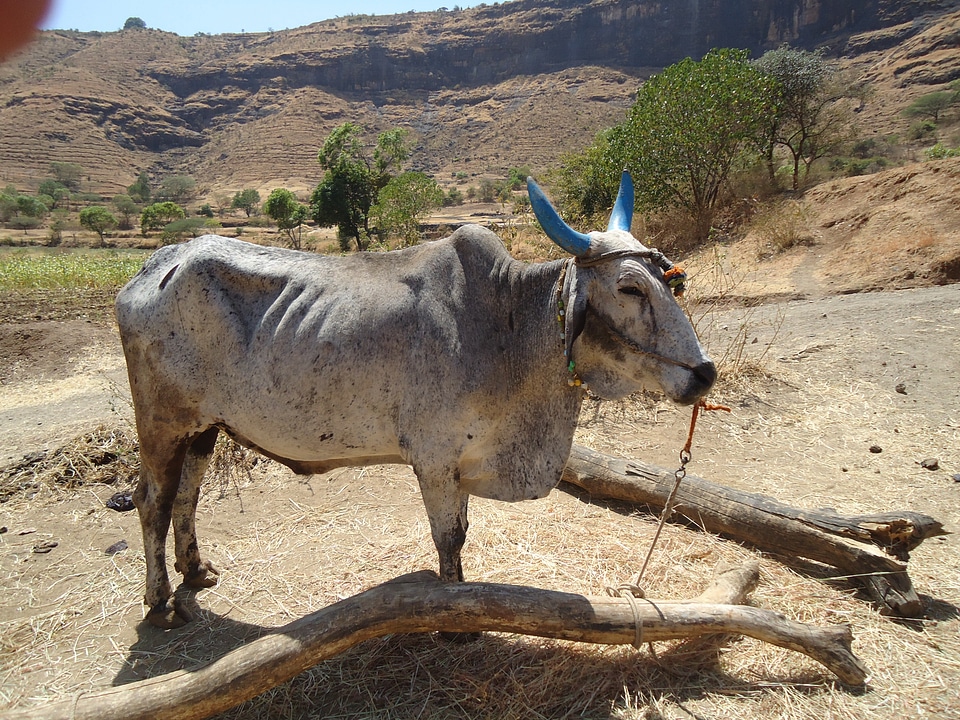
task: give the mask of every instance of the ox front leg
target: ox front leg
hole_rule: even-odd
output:
[[[465,540],[468,527],[467,513],[469,496],[459,489],[459,473],[428,475],[422,474],[418,471],[418,477],[425,506],[429,520],[433,539],[439,556],[440,578],[442,582],[463,582],[464,578],[461,560],[461,553]],[[480,637],[480,633],[440,632],[441,637],[446,640],[461,643],[472,642]]]
[[[180,627],[191,619],[186,611],[177,607],[172,597],[173,593],[167,572],[165,550],[167,534],[170,526],[174,500],[177,494],[187,444],[183,442],[160,443],[150,438],[151,434],[141,429],[141,465],[140,478],[134,494],[134,502],[138,510],[143,537],[146,572],[146,584],[145,603],[148,608],[147,620],[155,626],[166,629]]]
[[[201,560],[196,532],[196,513],[202,478],[210,462],[219,432],[217,428],[213,427],[202,433],[194,440],[186,454],[178,490],[173,507],[173,522],[176,560],[175,569],[182,574],[186,585],[194,589],[203,589],[215,586],[219,573],[210,562]]]
[[[464,578],[461,563],[461,553],[465,540],[468,526],[467,515],[468,496],[459,489],[459,478],[457,474],[449,472],[433,474],[421,473],[418,469],[417,473],[423,500],[430,524],[432,536],[439,556],[440,580],[446,582],[462,582]]]

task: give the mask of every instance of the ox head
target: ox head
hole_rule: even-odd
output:
[[[565,307],[564,328],[567,355],[577,374],[599,397],[620,398],[644,387],[662,390],[667,397],[679,403],[693,403],[706,394],[716,378],[716,368],[702,347],[691,324],[674,297],[663,272],[672,266],[660,253],[641,244],[630,233],[634,202],[634,191],[631,176],[624,171],[615,205],[606,231],[583,234],[567,226],[536,183],[528,178],[528,189],[534,213],[550,239],[574,256],[563,277],[563,287],[558,291]]]

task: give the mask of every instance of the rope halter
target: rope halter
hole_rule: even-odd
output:
[[[573,262],[580,267],[592,267],[606,261],[628,257],[649,260],[662,270],[664,281],[676,297],[683,297],[687,276],[682,267],[673,263],[662,253],[654,248],[645,250],[618,250],[606,252],[590,257],[577,256],[563,263],[556,290],[557,319],[560,329],[560,338],[564,348],[564,356],[567,361],[567,370],[570,375],[568,385],[580,388],[584,383],[577,373],[576,364],[572,357],[572,344],[575,337],[567,338],[566,321],[567,305],[564,300],[563,295],[568,269]],[[650,356],[672,364],[688,367],[686,364],[643,348],[604,321],[605,325],[613,337],[634,352]]]

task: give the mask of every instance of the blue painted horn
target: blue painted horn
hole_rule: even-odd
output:
[[[575,256],[582,256],[589,250],[591,242],[590,237],[573,229],[562,220],[541,189],[532,178],[528,177],[527,182],[528,192],[534,213],[541,226],[549,238],[564,250]]]
[[[535,215],[549,238],[563,249],[575,256],[581,256],[588,252],[591,242],[589,235],[574,230],[562,220],[541,189],[532,178],[528,176],[527,183],[529,196]],[[607,228],[608,231],[617,230],[630,232],[634,206],[634,186],[629,171],[622,172],[620,187]]]
[[[630,173],[624,169],[621,178],[620,187],[606,231],[618,230],[630,233],[634,208],[634,187]]]

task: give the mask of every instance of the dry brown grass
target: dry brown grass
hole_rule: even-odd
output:
[[[272,718],[525,718],[606,717],[638,719],[696,717],[821,718],[959,717],[960,639],[931,620],[903,626],[882,617],[861,600],[842,579],[827,580],[828,569],[788,566],[764,557],[761,583],[752,601],[802,621],[823,624],[848,621],[855,629],[855,650],[874,672],[865,693],[846,689],[817,664],[801,655],[750,640],[733,641],[716,656],[687,655],[683,643],[659,643],[654,652],[491,634],[470,645],[449,644],[433,636],[391,636],[367,642],[222,716]],[[225,570],[220,586],[185,600],[196,605],[197,620],[182,631],[164,633],[140,625],[143,564],[139,543],[111,558],[80,543],[66,556],[34,574],[6,572],[7,594],[24,613],[0,623],[0,699],[9,707],[22,707],[199,664],[288,621],[402,573],[435,566],[435,556],[413,474],[404,469],[381,467],[342,470],[299,483],[270,462],[250,462],[244,451],[224,445],[201,502],[199,526],[207,555]],[[655,517],[556,491],[544,500],[513,505],[474,499],[464,563],[468,578],[593,594],[634,577],[655,529]],[[723,568],[756,556],[752,550],[679,526],[667,526],[644,580],[649,595],[666,598],[692,597]],[[650,400],[588,406],[578,441],[640,434],[644,425],[681,426],[685,415]],[[113,489],[92,484],[77,504],[61,492],[11,496],[0,512],[10,517],[42,505],[43,512],[70,518]],[[824,433],[862,400],[853,392],[841,397],[825,386],[838,410],[815,419],[769,415],[760,425],[797,438]],[[936,598],[960,598],[957,582],[922,555],[914,576],[921,588]],[[699,440],[709,446],[713,432],[729,441],[734,426],[715,422]],[[932,604],[933,617],[950,624],[950,603]],[[241,459],[242,472],[226,469],[229,458]],[[136,528],[135,517],[122,516],[129,531]]]
[[[100,427],[78,437],[73,441],[51,452],[45,451],[31,453],[17,463],[0,469],[0,503],[5,502],[18,495],[33,497],[42,487],[52,490],[71,490],[85,484],[106,484],[122,486],[130,486],[139,473],[138,442],[130,429],[123,427],[114,428]]]

